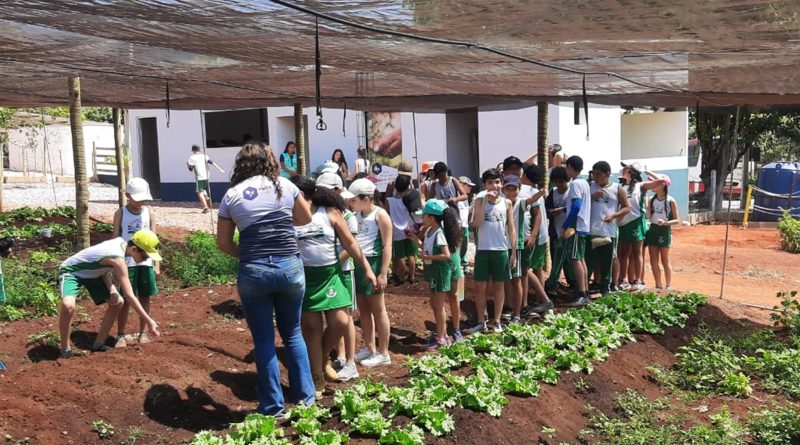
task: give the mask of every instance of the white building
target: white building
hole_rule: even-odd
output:
[[[133,174],[145,177],[150,183],[154,195],[168,201],[189,201],[194,199],[193,175],[184,166],[194,144],[205,147],[209,156],[226,170],[226,176],[210,169],[213,198],[218,201],[225,192],[235,156],[243,139],[260,138],[268,141],[276,154],[282,152],[286,142],[294,139],[293,107],[271,107],[263,109],[225,111],[171,110],[169,128],[164,109],[131,110],[127,113],[128,145],[131,149]],[[549,104],[548,136],[550,143],[560,143],[568,155],[578,155],[583,158],[586,172],[597,161],[606,160],[616,172],[622,160],[640,162],[651,169],[670,174],[673,181],[671,192],[677,199],[684,215],[688,206],[686,149],[688,122],[686,110],[663,113],[626,114],[618,107],[589,104],[589,140],[583,109],[572,103]],[[495,166],[510,154],[523,158],[535,152],[537,135],[537,108],[532,107],[514,110],[475,109],[432,113],[401,113],[403,157],[416,170],[423,161],[444,160],[456,175],[466,175],[477,181],[482,171]],[[364,144],[364,115],[351,110],[323,109],[327,131],[316,130],[315,108],[307,107],[305,111],[310,166],[314,167],[329,159],[335,148],[342,149],[349,164],[353,168],[357,147]]]

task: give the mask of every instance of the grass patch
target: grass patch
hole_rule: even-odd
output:
[[[180,282],[181,286],[186,287],[196,285],[221,284],[229,284],[235,282],[238,269],[238,260],[227,255],[218,250],[215,237],[207,232],[197,231],[188,235],[184,244],[169,242],[165,243],[165,248],[161,250],[165,253],[164,272]]]
[[[56,255],[45,251],[33,251],[27,259],[8,258],[3,260],[3,268],[5,285],[6,301],[0,308],[0,321],[13,321],[29,317],[36,317],[57,315],[60,301],[56,285],[57,271],[61,261]]]

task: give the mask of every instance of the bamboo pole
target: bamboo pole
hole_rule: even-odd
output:
[[[76,211],[77,237],[76,243],[79,250],[90,246],[88,207],[88,200],[89,196],[84,144],[82,115],[81,110],[81,100],[80,79],[77,75],[68,79],[70,103],[70,122],[75,173],[76,200],[75,207]]]
[[[126,200],[125,191],[127,180],[125,172],[125,160],[123,148],[123,138],[121,124],[121,110],[117,108],[112,109],[113,117],[114,135],[116,163],[118,179],[118,200],[120,208],[126,206]]]
[[[307,171],[306,167],[307,151],[305,136],[305,125],[303,107],[301,104],[295,102],[294,107],[295,135],[295,145],[298,164],[297,173],[301,175],[306,175]]]

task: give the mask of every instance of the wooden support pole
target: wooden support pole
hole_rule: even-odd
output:
[[[88,209],[88,201],[89,195],[85,155],[81,106],[80,78],[76,75],[68,79],[70,103],[70,123],[72,138],[72,144],[75,174],[76,200],[75,206],[76,210],[77,236],[76,245],[79,250],[90,246],[90,231]]]
[[[115,152],[117,173],[118,177],[118,201],[120,207],[124,207],[126,204],[125,190],[127,182],[125,164],[125,158],[123,148],[123,138],[121,122],[121,110],[115,107],[112,111],[113,117]]]
[[[305,123],[303,106],[298,103],[294,103],[294,110],[295,132],[295,145],[298,163],[297,173],[301,175],[307,175],[307,170],[306,160],[307,158],[307,150],[305,136]]]

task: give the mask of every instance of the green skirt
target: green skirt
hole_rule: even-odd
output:
[[[322,312],[352,306],[352,301],[351,294],[344,282],[343,271],[342,273],[340,264],[336,263],[328,266],[314,267],[304,267],[306,283],[306,289],[302,309],[306,312]]]
[[[427,282],[429,283],[430,291],[435,293],[442,292],[450,292],[452,278],[451,261],[434,261],[430,264],[425,264],[424,271],[424,275]]]

